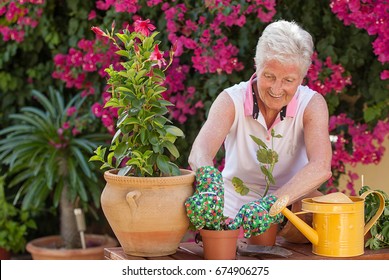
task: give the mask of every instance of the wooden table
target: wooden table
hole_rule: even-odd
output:
[[[389,248],[377,250],[371,250],[366,247],[363,255],[355,257],[341,258],[334,258],[319,256],[312,253],[312,244],[293,244],[284,241],[282,237],[277,237],[276,245],[289,250],[292,254],[287,257],[283,257],[269,254],[258,254],[249,256],[237,254],[236,259],[239,260],[251,260],[255,259],[262,260],[321,260],[325,259],[332,260],[342,259],[349,260],[389,260]],[[181,243],[176,253],[168,256],[147,258],[126,255],[123,251],[121,247],[107,248],[104,251],[105,259],[110,260],[203,260],[203,250],[201,243],[197,244],[194,242],[187,242],[185,243]],[[244,242],[246,241],[240,240],[238,242]]]

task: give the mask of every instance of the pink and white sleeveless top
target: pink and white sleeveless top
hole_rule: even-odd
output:
[[[276,164],[273,173],[276,183],[275,185],[270,187],[269,193],[284,185],[288,181],[308,162],[304,140],[303,123],[303,115],[306,107],[315,92],[305,86],[299,86],[293,98],[287,106],[283,116],[278,115],[272,127],[268,128],[260,111],[256,120],[252,115],[253,102],[251,82],[255,75],[249,81],[239,83],[225,90],[233,100],[235,108],[235,118],[231,128],[224,142],[225,152],[225,166],[222,172],[225,186],[225,198],[224,215],[234,219],[241,206],[259,198],[258,194],[251,192],[245,196],[236,193],[231,182],[232,178],[236,176],[243,180],[245,184],[263,193],[266,184],[258,162],[256,156],[258,148],[257,144],[251,139],[250,135],[254,135],[262,140],[271,148],[271,130],[274,129],[277,134],[281,134],[283,138],[273,138],[273,148],[279,155],[279,160]]]

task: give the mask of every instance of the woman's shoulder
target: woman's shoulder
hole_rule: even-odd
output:
[[[230,95],[241,95],[243,99],[244,97],[244,95],[247,89],[248,83],[250,82],[246,81],[242,81],[242,82],[232,85],[234,86],[229,87],[224,90],[225,91]]]
[[[296,105],[301,108],[300,109],[304,110],[306,106],[310,103],[311,99],[316,95],[321,95],[307,86],[303,85],[300,85],[297,90],[295,99],[296,99],[297,104]]]
[[[325,98],[321,94],[305,85],[300,85],[298,91],[298,97],[301,101],[305,100],[308,103],[318,103],[316,102],[322,103],[326,103]]]
[[[317,93],[317,92],[313,90],[309,87],[305,85],[300,85],[298,88],[298,93],[300,98],[305,99],[310,98]]]

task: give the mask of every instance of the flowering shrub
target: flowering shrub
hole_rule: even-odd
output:
[[[238,1],[230,0],[179,1],[147,0],[112,0],[55,2],[21,0],[17,1],[6,1],[0,8],[1,26],[26,31],[21,45],[3,35],[0,50],[5,55],[0,60],[0,91],[8,94],[1,104],[3,123],[7,123],[8,110],[22,101],[27,89],[44,87],[49,83],[66,83],[68,95],[81,90],[88,96],[94,113],[109,132],[113,133],[118,111],[104,106],[110,97],[106,90],[106,74],[103,70],[110,63],[115,70],[119,67],[112,47],[104,37],[93,38],[90,26],[99,26],[104,29],[114,21],[124,28],[139,19],[150,18],[150,23],[165,31],[160,33],[162,47],[169,44],[177,44],[177,49],[173,61],[166,73],[164,97],[176,106],[169,108],[171,119],[178,122],[187,138],[178,142],[179,150],[189,152],[191,144],[204,120],[211,103],[222,89],[242,80],[247,80],[254,70],[253,56],[258,37],[267,23],[280,18],[297,21],[313,35],[316,47],[313,64],[307,75],[306,83],[326,97],[331,117],[330,133],[334,136],[333,178],[326,187],[336,189],[338,176],[349,173],[344,168],[346,164],[374,164],[379,162],[384,151],[383,141],[389,134],[388,124],[389,48],[387,32],[389,3],[384,0],[281,1],[265,0]],[[16,18],[30,17],[38,23],[31,34],[33,26],[18,24]],[[26,11],[15,13],[13,20],[5,16],[16,9]],[[350,174],[350,192],[351,186],[357,175]],[[24,61],[25,65],[12,63],[19,60]],[[186,164],[185,152],[181,165]],[[54,81],[46,79],[52,75]]]
[[[5,20],[0,23],[0,33],[3,37],[3,41],[7,41],[11,40],[15,41],[19,43],[23,41],[26,33],[30,32],[38,25],[38,21],[41,16],[43,12],[41,6],[46,1],[42,0],[25,0],[11,1],[2,1],[0,8],[0,16],[4,16]]]
[[[358,28],[365,29],[369,35],[377,35],[375,40],[372,42],[374,53],[379,57],[377,58],[382,64],[389,62],[389,51],[388,47],[389,43],[389,38],[386,31],[389,30],[388,12],[389,6],[388,2],[384,0],[378,0],[358,1],[360,0],[346,1],[332,0],[330,4],[331,9],[344,23],[346,25],[354,24]],[[389,79],[389,70],[385,70],[381,72],[381,80]]]

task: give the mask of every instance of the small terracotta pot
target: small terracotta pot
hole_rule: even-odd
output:
[[[263,233],[259,235],[250,237],[248,240],[248,244],[255,245],[270,246],[274,246],[276,241],[276,238],[278,230],[278,224],[272,224],[269,229]]]
[[[234,230],[209,230],[201,229],[200,232],[202,238],[204,254],[204,259],[209,260],[236,260],[236,252],[237,240],[239,235],[240,229]]]

